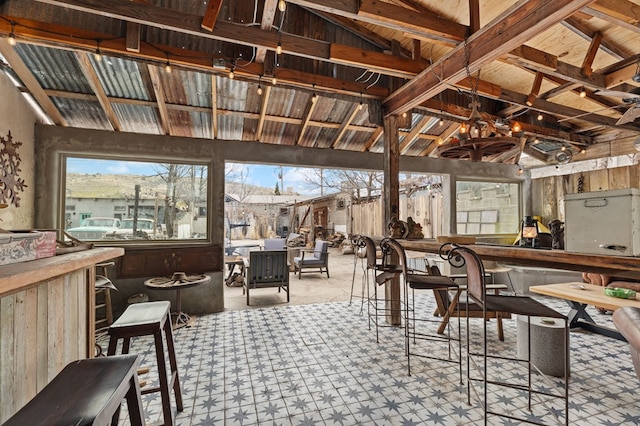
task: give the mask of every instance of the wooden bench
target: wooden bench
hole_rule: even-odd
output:
[[[26,405],[5,422],[3,426],[28,426],[72,425],[76,426],[117,424],[120,405],[123,399],[127,400],[129,418],[131,426],[140,426],[145,424],[142,408],[140,388],[137,377],[138,355],[120,355],[118,356],[84,359],[70,363]]]

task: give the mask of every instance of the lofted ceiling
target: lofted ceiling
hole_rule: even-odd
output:
[[[356,151],[383,152],[385,116],[397,116],[401,155],[466,159],[530,165],[548,164],[572,158],[594,158],[631,152],[640,132],[640,97],[635,92],[640,83],[640,0],[298,0],[109,0],[0,0],[0,53],[5,58],[2,66],[25,92],[30,93],[53,124],[60,126],[241,141]],[[475,98],[480,120],[492,137],[484,144],[460,134],[460,125],[468,121]],[[517,120],[523,131],[513,136],[507,132]]]

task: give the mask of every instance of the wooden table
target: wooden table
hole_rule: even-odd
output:
[[[225,282],[227,286],[231,286],[233,283],[231,279],[235,270],[236,264],[239,268],[240,275],[242,274],[244,269],[244,263],[245,259],[243,256],[235,255],[226,255],[224,258],[224,262],[228,269],[228,272],[225,278]]]
[[[472,244],[467,246],[473,250],[484,260],[497,261],[501,263],[585,272],[592,272],[640,280],[640,257],[602,255],[575,253],[558,250],[534,249],[515,246],[484,244]],[[432,239],[423,239],[421,240],[399,240],[400,244],[407,250],[411,250],[432,253],[437,253],[442,244]]]
[[[572,308],[568,316],[570,328],[580,327],[589,331],[600,334],[620,340],[626,341],[618,331],[601,325],[596,324],[595,320],[586,312],[586,306],[592,305],[614,311],[619,308],[626,306],[631,306],[640,307],[640,301],[633,299],[625,299],[604,295],[604,287],[580,282],[573,282],[571,283],[564,283],[535,286],[531,286],[529,290],[534,293],[558,298],[566,300]]]
[[[176,311],[171,314],[176,316],[174,328],[178,328],[187,325],[191,319],[190,315],[181,310],[181,290],[210,282],[210,276],[204,274],[188,275],[183,272],[176,272],[170,277],[157,277],[146,280],[144,283],[145,287],[155,290],[176,290]]]

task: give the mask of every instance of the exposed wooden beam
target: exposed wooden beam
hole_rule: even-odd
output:
[[[491,22],[469,37],[467,41],[454,48],[450,52],[391,95],[383,102],[384,115],[396,115],[406,111],[445,90],[446,86],[462,80],[468,72],[475,72],[483,66],[518,47],[533,37],[561,21],[593,0],[531,0],[524,2],[517,2]]]
[[[427,39],[441,41],[449,45],[458,43],[466,37],[467,27],[432,13],[420,12],[377,0],[288,0],[289,3],[293,3],[311,9],[318,10],[356,20],[404,32],[415,38]]]
[[[586,12],[614,24],[636,32],[640,32],[640,6],[628,0],[596,0],[584,9]]]
[[[89,59],[88,54],[83,52],[76,52],[75,55],[81,69],[86,79],[96,96],[109,122],[114,130],[121,131],[121,126],[101,83],[95,70]]]
[[[212,126],[211,133],[212,139],[218,139],[218,113],[217,90],[217,78],[214,74],[211,77],[211,86],[212,90],[211,97],[211,106],[212,120],[211,124]]]
[[[171,135],[170,119],[166,105],[164,93],[161,80],[159,68],[153,65],[148,65],[147,68],[153,87],[156,101],[160,116],[161,127],[164,135]]]
[[[368,152],[372,146],[376,144],[380,139],[383,136],[384,130],[383,126],[378,126],[375,130],[369,139],[366,141],[361,150],[361,152]]]
[[[597,32],[589,28],[588,24],[573,16],[564,20],[562,24],[567,28],[590,43],[596,33]],[[612,56],[618,60],[631,56],[632,52],[627,50],[623,47],[617,45],[611,41],[603,39],[599,47],[606,53]]]
[[[472,34],[478,31],[481,27],[480,22],[480,9],[479,0],[469,0],[469,18],[470,22],[469,29],[469,33]]]
[[[263,92],[262,97],[262,101],[260,115],[256,132],[256,140],[261,142],[265,120],[266,122],[266,113],[271,92],[272,86],[266,86]]]
[[[535,76],[531,91],[527,98],[526,103],[527,106],[531,106],[533,105],[533,101],[538,97],[543,77],[543,73],[539,72],[537,72]]]
[[[27,66],[22,60],[12,46],[8,43],[5,37],[0,40],[0,52],[17,75],[24,84],[29,92],[48,117],[57,125],[67,127],[68,123],[51,100],[45,93],[42,87]]]
[[[592,66],[601,43],[603,38],[603,34],[599,31],[595,33],[595,34],[591,41],[590,45],[583,61],[581,69],[581,73],[586,77],[592,76],[593,71]]]
[[[426,147],[418,156],[432,156],[432,153],[434,153],[437,147],[445,143],[459,128],[460,124],[458,123],[451,123],[440,135],[437,140],[435,140]]]
[[[96,45],[96,40],[101,40],[100,48],[103,53],[156,63],[163,63],[167,60],[165,52],[169,53],[173,65],[208,73],[218,74],[227,73],[223,71],[217,71],[211,67],[211,57],[203,56],[202,52],[192,51],[165,45],[157,45],[153,47],[146,44],[142,45],[139,52],[127,52],[125,38],[114,38],[108,34],[50,24],[38,21],[28,20],[1,15],[7,20],[0,19],[0,34],[9,34],[11,30],[10,21],[17,22],[14,32],[22,42],[69,49],[79,49],[91,52],[95,51]],[[278,78],[281,83],[299,87],[311,88],[314,84],[319,91],[342,94],[362,94],[363,97],[380,99],[389,95],[389,89],[379,86],[371,87],[365,91],[366,85],[350,80],[342,80],[326,76],[292,70],[281,67],[278,70]],[[237,70],[238,76],[255,79],[260,75],[264,75],[264,65],[255,63],[251,63]]]
[[[201,26],[204,29],[208,31],[213,31],[217,19],[222,5],[222,0],[208,0],[207,9],[206,7],[205,13],[202,19]]]
[[[345,118],[342,122],[340,127],[330,146],[332,148],[336,148],[340,142],[342,138],[348,129],[349,124],[350,125],[362,108],[362,104],[354,104],[351,109],[351,111],[347,114]]]
[[[413,143],[417,138],[420,133],[432,122],[433,118],[429,116],[423,116],[420,120],[403,139],[400,144],[399,151],[402,156],[406,151]]]
[[[264,4],[262,17],[260,26],[261,30],[266,31],[271,31],[273,26],[274,21],[277,7],[278,0],[265,0]],[[261,48],[256,48],[255,61],[259,63],[264,63],[266,57],[267,49],[263,47],[259,47]]]
[[[301,126],[299,130],[299,133],[296,139],[296,145],[300,145],[303,139],[304,134],[308,128],[314,110],[317,104],[317,98],[310,97],[308,101],[304,112],[302,118]]]
[[[301,57],[329,62],[335,62],[330,53],[333,49],[341,52],[340,59],[343,54],[351,58],[350,65],[356,67],[386,74],[391,71],[394,76],[400,74],[415,75],[415,62],[409,59],[403,60],[396,58],[395,63],[398,69],[391,70],[384,63],[380,64],[377,52],[364,50],[285,33],[277,33],[230,22],[218,21],[212,33],[200,28],[201,17],[161,7],[146,5],[141,5],[124,0],[111,0],[107,2],[100,0],[37,0],[37,1],[66,8],[127,21],[136,22],[161,29],[248,46],[252,48],[263,48],[274,50],[280,40],[283,48],[283,53]]]
[[[426,68],[426,61],[421,59],[417,60],[408,59],[393,55],[361,49],[357,52],[351,47],[335,44],[331,44],[329,56],[332,62],[339,63],[350,66],[359,67],[358,63],[362,63],[364,59],[369,65],[369,70],[392,76],[406,78],[412,78]]]
[[[132,22],[127,22],[126,33],[126,50],[130,52],[136,52],[136,53],[140,51],[140,40],[141,24]]]

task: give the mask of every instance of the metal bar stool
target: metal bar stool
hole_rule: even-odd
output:
[[[110,336],[108,351],[108,355],[115,355],[118,339],[123,339],[122,350],[124,354],[129,353],[131,337],[153,335],[155,344],[158,371],[159,375],[159,386],[143,390],[142,394],[161,392],[164,425],[173,425],[174,422],[170,399],[170,388],[173,388],[176,404],[178,411],[183,411],[183,404],[173,338],[170,314],[170,301],[158,301],[129,305],[121,317],[110,326],[108,332]],[[171,377],[167,379],[165,352],[162,335],[163,328],[166,341],[166,346],[169,358]]]

